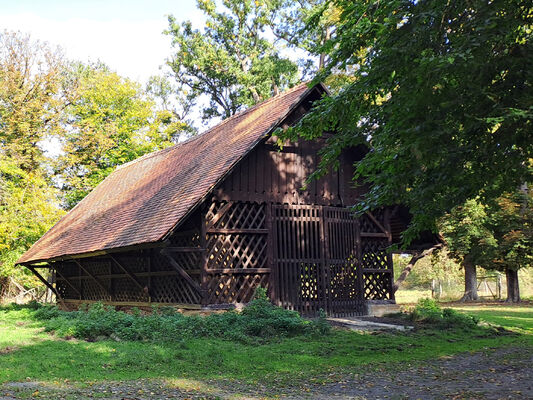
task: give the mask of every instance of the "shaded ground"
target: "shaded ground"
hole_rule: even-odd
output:
[[[247,399],[281,398],[294,399],[455,399],[533,399],[533,347],[508,347],[510,348],[487,349],[482,352],[470,353],[428,361],[409,364],[402,363],[356,374],[334,374],[318,378],[312,383],[291,387],[256,386],[244,385],[236,381],[197,381],[186,379],[179,379],[167,381],[149,380],[98,383],[79,386],[65,382],[44,383],[34,382],[10,382],[3,385],[0,390],[0,399],[8,400],[26,398],[69,399],[88,399],[92,398],[113,399]]]

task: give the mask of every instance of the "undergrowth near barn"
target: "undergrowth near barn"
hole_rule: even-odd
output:
[[[86,310],[68,312],[62,311],[54,306],[37,307],[34,315],[36,319],[42,321],[45,331],[54,333],[59,337],[70,337],[92,341],[107,339],[118,341],[143,341],[162,342],[204,337],[222,339],[245,343],[255,343],[269,340],[296,336],[323,335],[329,333],[330,327],[324,317],[313,320],[305,320],[296,312],[273,306],[267,298],[265,290],[258,290],[258,294],[241,312],[231,311],[220,314],[212,314],[208,316],[184,315],[171,307],[154,308],[150,314],[144,316],[137,308],[129,313],[118,311],[111,307],[107,307],[100,303],[91,304]]]
[[[510,345],[533,347],[533,330],[521,330],[522,334],[512,334],[478,326],[462,327],[436,328],[426,321],[421,328],[409,333],[365,333],[335,329],[318,334],[317,326],[292,314],[285,314],[298,329],[277,331],[273,328],[264,329],[263,302],[255,302],[241,317],[251,319],[237,328],[228,326],[233,322],[238,325],[237,316],[230,313],[211,317],[194,327],[187,327],[184,321],[172,326],[185,328],[189,333],[173,330],[173,340],[161,339],[161,333],[148,334],[143,340],[112,339],[111,334],[96,336],[96,329],[90,336],[99,340],[92,342],[69,337],[59,338],[60,322],[85,329],[92,329],[88,312],[82,325],[74,325],[68,318],[82,317],[80,313],[63,314],[51,308],[16,306],[0,307],[0,382],[19,381],[27,379],[54,382],[75,381],[84,383],[104,380],[169,379],[225,380],[278,386],[303,381],[319,382],[347,371],[364,369],[401,367],[405,363]],[[130,316],[139,326],[138,332],[146,332],[151,326],[152,318],[183,320],[164,310],[159,310],[158,316]],[[525,317],[533,321],[533,307],[515,307],[523,322]],[[94,307],[95,316],[115,318],[118,314]],[[217,333],[227,328],[242,333],[251,328],[245,341],[240,335]],[[432,304],[419,307],[419,313],[423,313]],[[44,332],[55,324],[55,334]],[[267,308],[271,316],[281,311]],[[490,321],[490,313],[486,312],[483,319]],[[187,317],[186,321],[196,321],[196,317]],[[204,328],[203,335],[194,336]],[[120,314],[119,318],[131,318]],[[508,320],[510,328],[514,320]]]

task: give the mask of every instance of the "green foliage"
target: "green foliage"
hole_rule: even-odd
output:
[[[459,313],[458,311],[450,308],[444,308],[443,310],[435,300],[426,298],[427,299],[420,299],[410,315],[411,320],[421,324],[440,329],[475,329],[480,321],[478,317]]]
[[[491,264],[488,266],[502,271],[507,269],[516,270],[533,266],[533,192],[525,190],[521,190],[505,194],[497,199],[490,207],[490,216],[488,224],[492,232],[496,245],[490,246],[491,254]]]
[[[0,282],[7,276],[14,276],[24,284],[35,284],[34,279],[25,271],[13,268],[16,260],[32,244],[63,214],[58,207],[57,193],[51,186],[46,167],[47,158],[40,146],[42,142],[57,134],[61,127],[60,105],[63,98],[61,90],[61,81],[62,59],[60,53],[39,42],[31,41],[29,37],[18,33],[2,32],[0,36]]]
[[[190,21],[179,24],[174,17],[170,16],[167,34],[171,36],[175,51],[168,63],[179,85],[186,89],[191,99],[196,99],[207,95],[210,103],[203,110],[203,119],[207,120],[216,117],[226,118],[241,110],[243,106],[248,106],[270,97],[277,92],[295,83],[297,79],[297,67],[295,63],[281,55],[280,49],[276,47],[265,31],[279,19],[279,14],[285,2],[278,0],[228,0],[223,2],[223,7],[218,7],[214,0],[199,0],[197,4],[207,19],[203,30],[194,29]]]
[[[142,315],[138,312],[126,313],[98,303],[93,304],[86,310],[70,312],[61,311],[56,306],[43,306],[36,311],[35,317],[43,322],[47,331],[52,331],[60,337],[74,337],[91,341],[101,339],[107,339],[137,341],[179,341],[185,338],[200,337],[218,338],[246,342],[253,342],[301,335],[326,334],[330,331],[324,318],[313,321],[304,320],[297,313],[274,306],[265,297],[260,295],[249,303],[241,313],[233,311],[205,316],[186,316],[170,308],[155,309],[150,315]]]
[[[296,129],[287,132],[287,137],[316,138],[328,131],[336,131],[322,152],[321,168],[316,175],[324,174],[332,166],[337,166],[342,149],[360,144],[367,144],[372,150],[357,165],[355,178],[360,184],[364,181],[372,186],[361,205],[361,210],[399,203],[409,207],[413,215],[412,225],[404,237],[408,242],[422,229],[435,229],[437,219],[453,208],[479,195],[484,199],[493,199],[532,179],[533,143],[531,139],[533,92],[531,85],[533,75],[531,5],[515,1],[420,1],[394,0],[389,2],[333,0],[333,4],[342,11],[334,36],[319,50],[327,52],[331,60],[317,81],[340,69],[355,65],[355,80],[337,95],[325,98],[315,110],[304,118]]]
[[[462,206],[456,207],[441,220],[440,226],[450,252],[458,262],[467,262],[491,270],[496,269],[502,271],[508,269],[515,270],[533,266],[533,255],[531,250],[533,246],[533,203],[531,193],[516,190],[511,193],[506,193],[485,205],[476,200],[469,200]]]
[[[61,137],[64,154],[56,161],[56,172],[60,175],[67,208],[71,208],[87,195],[90,191],[118,166],[152,151],[167,147],[174,144],[182,131],[186,129],[186,124],[177,120],[169,110],[157,110],[154,101],[141,89],[140,85],[113,72],[103,65],[83,65],[75,62],[70,69],[72,99],[65,111],[70,127],[64,131]]]
[[[490,210],[488,211],[486,207],[477,200],[468,200],[464,205],[456,207],[441,220],[440,229],[444,236],[450,253],[459,263],[466,263],[477,266],[487,266],[490,255],[488,250],[493,248],[496,244],[493,233],[488,225]]]
[[[467,312],[480,314],[484,320],[500,324],[507,328],[518,326],[524,327],[523,335],[509,335],[483,334],[480,330],[422,329],[407,333],[388,333],[372,334],[335,329],[328,335],[308,335],[269,341],[248,343],[204,337],[158,342],[122,341],[105,340],[94,342],[74,340],[60,340],[42,331],[42,326],[46,321],[36,320],[34,311],[22,306],[0,307],[0,383],[26,380],[27,376],[35,381],[56,382],[83,382],[83,388],[94,381],[120,381],[156,378],[168,382],[174,379],[191,379],[191,383],[206,382],[210,388],[219,383],[239,382],[276,388],[289,384],[307,385],[316,379],[331,377],[372,368],[403,368],[408,364],[474,351],[505,346],[531,346],[533,334],[533,310],[529,306],[515,307],[468,307]]]

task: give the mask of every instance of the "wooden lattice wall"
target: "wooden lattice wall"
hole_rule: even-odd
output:
[[[213,200],[192,216],[183,228],[170,237],[165,247],[54,263],[57,274],[57,290],[63,299],[98,300],[120,303],[164,303],[188,305],[212,305],[246,303],[250,301],[257,287],[265,287],[276,304],[306,315],[315,315],[322,309],[330,315],[360,315],[366,313],[366,300],[392,300],[392,261],[387,249],[391,243],[387,210],[380,210],[357,218],[346,208],[315,205],[294,205],[236,201],[223,201]]]

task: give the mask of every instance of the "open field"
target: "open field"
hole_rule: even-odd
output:
[[[532,305],[514,306],[492,304],[456,307],[461,311],[480,316],[484,321],[501,325],[517,333],[492,334],[482,330],[420,330],[408,333],[365,333],[337,330],[324,337],[300,337],[280,339],[259,344],[247,344],[217,339],[177,339],[173,342],[159,343],[64,340],[44,332],[41,323],[33,318],[34,311],[27,308],[0,310],[0,396],[6,399],[32,397],[53,398],[159,398],[164,397],[187,398],[227,398],[245,396],[249,398],[284,397],[338,398],[360,396],[364,398],[408,398],[412,396],[425,397],[417,392],[431,381],[434,388],[442,387],[457,393],[473,390],[465,379],[471,379],[476,368],[483,369],[477,372],[491,392],[525,398],[533,394],[528,387],[513,381],[530,382],[533,351],[533,309]],[[470,398],[478,398],[482,386],[469,394]],[[383,377],[381,381],[371,381],[378,376]]]

